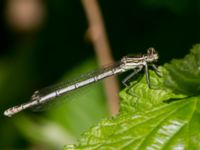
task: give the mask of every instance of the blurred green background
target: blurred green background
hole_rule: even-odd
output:
[[[68,96],[69,102],[63,102],[44,111],[35,113],[28,110],[11,118],[3,116],[4,110],[11,106],[22,103],[28,100],[33,91],[41,88],[75,76],[93,69],[98,68],[97,61],[93,47],[87,40],[86,32],[88,25],[86,16],[81,1],[68,0],[50,0],[46,1],[38,0],[2,0],[0,3],[0,51],[0,113],[0,131],[1,135],[0,146],[1,149],[57,149],[62,148],[64,144],[75,143],[77,138],[90,127],[105,117],[109,116],[108,112],[102,84],[98,84]],[[113,58],[118,61],[123,55],[146,52],[147,47],[153,47],[159,52],[160,56],[159,64],[162,64],[174,58],[180,58],[184,56],[192,46],[200,41],[200,1],[196,0],[137,0],[131,1],[99,0],[98,2],[104,19],[107,35],[111,46]]]

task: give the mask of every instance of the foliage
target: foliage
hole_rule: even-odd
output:
[[[127,88],[121,91],[120,95],[122,99],[120,113],[115,117],[103,120],[97,125],[92,128],[87,132],[85,132],[77,145],[66,145],[64,149],[117,149],[134,149],[138,150],[143,149],[151,149],[155,150],[168,149],[200,149],[199,139],[200,141],[200,101],[199,103],[200,96],[198,93],[200,84],[198,76],[200,71],[198,69],[200,57],[200,45],[196,45],[191,51],[191,53],[181,60],[172,60],[171,63],[164,65],[166,67],[159,67],[159,69],[162,74],[161,78],[156,75],[153,71],[150,70],[152,89],[149,89],[147,85],[144,76],[138,84],[133,83]],[[196,82],[194,90],[187,86],[194,84],[194,80]]]
[[[172,60],[170,64],[169,63],[165,64],[165,69],[166,67],[170,74],[168,77],[168,80],[166,80],[165,84],[171,88],[176,91],[190,95],[199,94],[200,92],[200,50],[200,44],[196,44],[191,51],[191,53],[185,56],[186,57],[182,60],[180,60],[176,59]]]

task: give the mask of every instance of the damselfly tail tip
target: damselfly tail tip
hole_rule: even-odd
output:
[[[16,106],[12,107],[4,111],[4,115],[8,117],[10,117],[15,114],[19,112],[20,110],[21,112],[21,108],[19,106]]]
[[[3,114],[5,115],[3,116],[11,117],[12,116],[11,111],[12,110],[8,109],[6,110],[5,110]]]

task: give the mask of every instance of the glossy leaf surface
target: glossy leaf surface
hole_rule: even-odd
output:
[[[120,95],[122,99],[121,104],[121,110],[118,116],[109,119],[105,119],[97,125],[84,134],[77,145],[66,145],[65,149],[121,149],[133,149],[137,150],[146,149],[150,150],[179,149],[200,149],[200,95],[197,94],[199,89],[192,90],[186,85],[192,85],[193,81],[199,80],[198,76],[199,74],[197,70],[200,55],[196,55],[200,53],[199,45],[197,45],[192,49],[191,53],[181,60],[173,60],[171,64],[165,64],[166,68],[162,67],[159,67],[160,72],[162,73],[162,77],[158,77],[153,71],[150,72],[151,78],[152,89],[149,89],[144,76],[138,83],[133,82],[129,87],[121,91]],[[181,79],[183,84],[183,92],[176,92],[182,90],[173,90],[176,89],[181,89],[182,87],[176,80],[177,78]],[[195,87],[199,87],[200,83],[196,82]],[[170,86],[166,86],[167,82]],[[185,79],[180,77],[185,76]],[[192,91],[194,94],[191,95]]]

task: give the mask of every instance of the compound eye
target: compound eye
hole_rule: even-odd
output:
[[[153,48],[148,48],[147,53],[148,55],[152,55],[156,53],[155,49]]]

